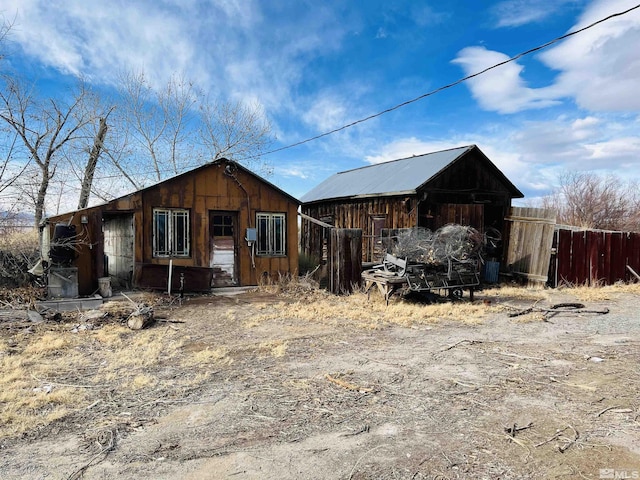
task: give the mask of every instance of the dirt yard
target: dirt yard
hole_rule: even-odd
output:
[[[0,447],[0,479],[407,479],[640,478],[640,308],[639,288],[537,291],[510,288],[478,292],[473,306],[468,302],[427,305],[394,299],[388,308],[378,296],[333,297],[306,289],[283,294],[262,291],[238,295],[197,297],[156,308],[165,318],[147,330],[133,331],[104,315],[65,318],[31,325],[2,323],[0,353],[2,364]],[[549,312],[551,305],[581,302],[585,308],[565,307]],[[109,302],[104,310],[122,308],[127,302]],[[510,316],[532,307],[528,314]]]

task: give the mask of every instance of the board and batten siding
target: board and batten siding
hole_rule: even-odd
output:
[[[317,204],[310,204],[303,206],[302,211],[306,215],[330,224],[337,228],[361,229],[363,238],[362,257],[365,262],[374,262],[381,259],[374,258],[377,240],[374,236],[374,218],[384,218],[384,224],[381,228],[390,229],[408,228],[416,225],[417,215],[415,205],[415,197],[407,196],[396,197],[386,196],[380,196],[362,199],[354,199],[342,202],[336,201]],[[303,251],[319,260],[323,258],[323,240],[327,234],[322,227],[307,220],[302,219],[301,246]]]
[[[105,274],[103,219],[110,219],[126,215],[133,220],[133,233],[134,286],[145,288],[145,279],[154,280],[160,273],[164,282],[170,259],[153,257],[153,208],[177,208],[189,210],[190,240],[190,253],[188,257],[176,257],[171,259],[174,267],[189,269],[195,275],[203,269],[210,270],[210,241],[209,216],[211,211],[226,211],[236,213],[238,221],[235,237],[238,250],[237,277],[239,286],[256,285],[266,277],[277,278],[282,273],[295,273],[298,268],[298,238],[297,217],[298,201],[241,167],[236,167],[231,176],[225,173],[225,163],[213,163],[204,166],[102,205],[50,218],[50,232],[58,222],[76,225],[77,231],[81,232],[86,241],[78,246],[75,264],[78,268],[79,295],[89,295],[98,289],[98,279]],[[246,228],[256,228],[256,216],[257,212],[284,213],[287,221],[286,256],[252,256],[251,249],[245,240]],[[160,288],[155,283],[151,288]],[[81,221],[84,215],[86,222]]]

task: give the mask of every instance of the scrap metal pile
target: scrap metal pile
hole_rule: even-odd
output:
[[[411,262],[421,263],[433,266],[448,266],[453,262],[476,262],[483,247],[483,237],[478,231],[471,227],[458,225],[447,225],[433,232],[425,228],[418,227],[404,231],[399,234],[391,252],[395,256]]]
[[[395,291],[401,290],[404,294],[410,291],[419,292],[445,290],[451,298],[462,298],[464,288],[468,288],[473,299],[473,288],[480,284],[479,273],[481,255],[484,245],[483,235],[472,227],[457,225],[447,225],[434,232],[424,228],[415,228],[402,231],[387,244],[387,252],[381,264],[363,273],[363,277],[369,288],[374,284],[378,285],[388,301],[390,295]]]

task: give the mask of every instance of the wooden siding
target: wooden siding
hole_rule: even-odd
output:
[[[484,204],[443,204],[437,206],[435,210],[434,221],[434,230],[445,225],[452,224],[457,224],[467,226],[471,226],[482,232],[484,229]]]
[[[316,205],[312,204],[303,207],[302,212],[314,218],[325,221],[337,228],[362,229],[363,244],[362,251],[363,261],[378,261],[372,256],[376,248],[376,240],[374,236],[374,217],[385,217],[384,228],[391,229],[405,228],[415,226],[417,220],[415,196],[389,197],[382,196],[358,200],[352,200],[348,202],[329,202]],[[302,219],[301,245],[303,251],[319,260],[323,258],[323,240],[326,234],[323,227],[304,219]]]
[[[403,195],[390,194],[364,198],[350,198],[312,202],[302,205],[302,213],[329,223],[338,228],[357,228],[363,230],[363,261],[377,262],[380,251],[378,240],[374,238],[374,217],[385,216],[384,229],[412,228],[418,226],[435,230],[447,224],[454,223],[471,226],[482,232],[489,226],[498,229],[506,239],[504,219],[511,206],[511,197],[522,195],[487,158],[479,149],[475,148],[423,184],[415,194]],[[301,251],[321,260],[326,236],[321,227],[303,219],[301,235]]]
[[[547,210],[532,208],[513,207],[508,218],[508,246],[506,257],[507,270],[515,276],[525,278],[532,284],[546,284],[549,267],[555,223],[555,213]]]
[[[627,268],[627,264],[636,272],[640,273],[640,233],[602,231],[594,230],[575,230],[564,228],[557,228],[554,240],[556,248],[556,254],[550,270],[550,278],[552,286],[563,285],[611,285],[618,281],[636,280]]]
[[[134,246],[134,286],[145,287],[141,282],[141,270],[144,265],[169,265],[169,258],[157,258],[153,256],[153,208],[179,208],[189,210],[190,232],[190,255],[186,258],[173,258],[173,264],[177,267],[210,267],[209,212],[214,210],[236,212],[238,221],[238,268],[237,277],[239,285],[256,285],[263,279],[269,277],[277,278],[280,273],[295,273],[298,267],[298,254],[297,201],[242,168],[236,168],[232,176],[225,174],[225,163],[219,162],[195,170],[103,205],[50,219],[52,225],[58,221],[71,222],[80,230],[86,231],[92,247],[80,245],[77,258],[80,295],[89,295],[98,288],[97,279],[104,275],[104,238],[102,230],[102,216],[115,215],[125,212],[133,216],[135,237]],[[255,228],[257,212],[284,213],[287,221],[286,255],[274,257],[266,256],[255,256],[252,264],[252,252],[245,239],[246,228]],[[81,215],[89,215],[88,223],[81,226],[80,221]]]

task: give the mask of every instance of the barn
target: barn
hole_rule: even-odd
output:
[[[44,244],[50,244],[48,259],[50,286],[62,282],[61,288],[77,280],[77,294],[81,296],[93,294],[99,287],[99,279],[109,279],[113,288],[131,288],[168,289],[171,277],[171,291],[207,291],[213,287],[258,285],[263,279],[297,271],[298,265],[298,234],[297,213],[299,201],[238,163],[225,159],[220,159],[157,184],[100,205],[48,218]]]
[[[301,251],[317,259],[322,259],[327,237],[326,229],[317,221],[339,228],[361,228],[363,237],[362,255],[365,262],[379,261],[381,246],[381,234],[385,231],[419,226],[434,230],[442,226],[454,223],[471,226],[482,232],[489,228],[502,233],[505,228],[505,220],[514,198],[523,198],[522,194],[475,144],[396,160],[337,173],[325,180],[302,197]]]

